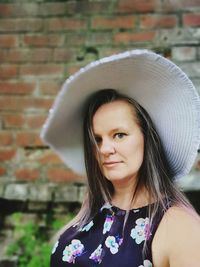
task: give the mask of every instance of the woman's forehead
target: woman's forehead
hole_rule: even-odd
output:
[[[112,111],[119,112],[119,113],[126,112],[131,114],[135,112],[135,107],[130,103],[124,100],[116,100],[111,102],[101,105],[98,109],[97,109],[93,117],[97,114],[99,114],[100,113],[101,115],[108,112]]]
[[[135,112],[133,106],[125,101],[118,100],[113,102],[104,104],[97,110],[93,117],[93,131],[96,133],[103,130],[111,130],[109,131],[116,129],[126,128],[136,124]]]

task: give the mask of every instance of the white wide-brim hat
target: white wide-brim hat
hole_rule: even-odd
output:
[[[77,173],[84,175],[85,173],[82,130],[83,118],[83,108],[86,100],[91,94],[101,89],[115,89],[121,93],[135,99],[138,103],[144,107],[151,117],[163,144],[170,165],[176,178],[186,175],[190,170],[194,162],[200,142],[200,101],[199,96],[191,81],[181,69],[169,60],[151,51],[141,49],[129,51],[100,59],[89,64],[67,79],[57,97],[41,132],[41,137],[61,158],[71,169]]]

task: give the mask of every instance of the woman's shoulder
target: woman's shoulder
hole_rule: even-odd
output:
[[[164,266],[171,266],[175,267],[186,266],[197,266],[200,261],[200,255],[199,251],[200,245],[200,218],[198,214],[191,208],[179,206],[172,206],[167,210],[162,219],[157,231],[153,245],[154,252],[156,249],[161,250],[166,260],[169,264]]]
[[[192,237],[192,234],[195,232],[194,236],[199,234],[199,243],[200,241],[200,217],[195,210],[189,207],[179,206],[172,206],[166,211],[160,224],[160,228],[164,231],[168,232],[168,238],[170,238],[175,239],[178,235],[180,239],[185,239],[188,235],[188,237]]]
[[[178,232],[180,231],[183,226],[185,230],[185,227],[193,226],[194,228],[195,229],[200,231],[200,217],[197,213],[196,211],[189,207],[179,206],[173,206],[168,209],[163,217],[163,225],[168,228],[173,232],[173,231],[177,226],[178,228]]]
[[[200,234],[200,217],[195,210],[191,209],[193,208],[178,206],[171,206],[167,211],[163,217],[162,223],[161,226],[166,229],[170,230],[170,233],[174,234],[175,236],[182,233],[182,237],[186,236],[186,234],[191,235],[191,230],[192,228],[194,232],[195,231]]]

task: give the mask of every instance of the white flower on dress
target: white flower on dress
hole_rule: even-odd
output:
[[[86,225],[82,228],[81,227],[80,231],[89,231],[94,224],[92,219],[92,221]]]
[[[106,247],[110,248],[110,252],[113,254],[116,254],[118,251],[119,245],[116,241],[115,237],[113,236],[108,236],[106,239],[105,243]]]
[[[72,243],[68,246],[66,246],[63,252],[63,256],[62,260],[70,263],[72,262],[75,263],[75,261],[76,257],[81,256],[83,252],[84,248],[84,245],[79,241],[81,240],[74,239],[70,242]]]
[[[100,244],[95,251],[91,254],[89,258],[100,264],[102,259],[101,260],[102,249],[102,245]]]
[[[58,246],[59,242],[58,240],[54,245],[52,250],[52,254],[54,254]]]
[[[151,233],[150,232],[149,218],[147,216],[144,220],[144,218],[140,218],[136,220],[136,227],[131,230],[131,234],[130,234],[133,239],[135,239],[135,241],[138,245],[139,244],[145,240],[148,240]]]
[[[114,217],[111,215],[107,215],[104,223],[103,230],[103,234],[105,234],[105,233],[110,231],[112,225],[114,220]]]
[[[138,266],[141,267],[152,267],[153,266],[151,262],[148,260],[144,260],[143,265]]]

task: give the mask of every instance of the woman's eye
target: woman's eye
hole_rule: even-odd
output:
[[[126,134],[124,133],[117,133],[113,136],[116,138],[120,139],[124,138],[125,135],[126,137]]]
[[[97,144],[100,144],[101,142],[101,138],[100,137],[96,137],[95,140]]]

